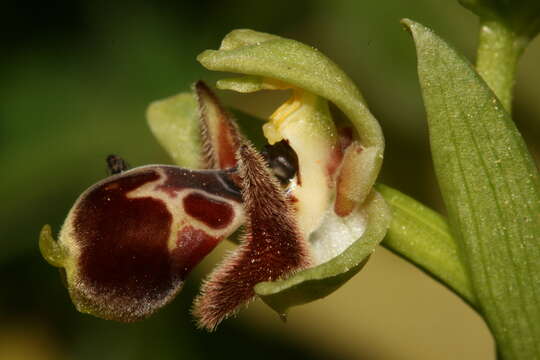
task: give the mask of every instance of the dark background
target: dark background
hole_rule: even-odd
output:
[[[4,1],[0,15],[0,185],[0,359],[211,359],[215,358],[294,359],[477,359],[492,356],[492,340],[481,319],[451,293],[406,263],[381,249],[363,272],[331,297],[292,311],[286,326],[264,305],[256,303],[237,318],[223,323],[214,335],[196,330],[188,312],[201,278],[230,245],[225,244],[199,267],[175,302],[152,318],[142,323],[127,325],[99,320],[75,311],[56,271],[40,258],[37,241],[42,224],[50,223],[56,232],[80,191],[105,175],[105,156],[110,153],[122,154],[133,166],[170,161],[152,137],[145,122],[145,109],[150,102],[188,89],[191,83],[201,78],[212,84],[220,75],[205,71],[194,58],[206,48],[218,48],[221,37],[234,28],[250,28],[296,39],[319,48],[341,66],[357,83],[383,128],[388,146],[381,180],[443,211],[431,164],[424,112],[416,74],[413,42],[399,24],[399,18],[408,17],[428,25],[472,59],[477,37],[477,18],[453,1],[434,0],[402,1],[308,1],[296,0],[160,1],[148,2],[136,0],[127,3],[92,1]],[[536,156],[540,146],[540,104],[538,98],[540,79],[540,43],[535,41],[520,63],[514,113],[518,124]],[[245,95],[219,93],[224,102],[260,116],[268,116],[281,97],[267,94]]]

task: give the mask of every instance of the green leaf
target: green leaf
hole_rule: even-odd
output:
[[[377,245],[382,241],[390,223],[390,211],[381,195],[376,192],[372,192],[365,202],[362,210],[367,218],[367,227],[360,239],[355,242],[342,253],[329,261],[315,267],[300,271],[293,276],[283,280],[272,282],[264,282],[256,285],[255,290],[262,300],[284,317],[290,307],[310,302],[325,297],[337,289],[358,272],[365,264]]]
[[[410,20],[402,21],[412,34],[417,48],[419,77],[427,113],[432,153],[436,172],[454,234],[459,242],[465,265],[469,274],[480,309],[496,339],[499,352],[504,359],[540,359],[540,219],[540,182],[538,172],[524,142],[510,117],[497,98],[466,60],[429,29]]]
[[[476,307],[476,301],[472,287],[464,266],[458,255],[458,244],[451,234],[446,220],[441,215],[406,195],[385,185],[377,184],[376,188],[389,205],[392,213],[392,222],[382,245],[419,267],[440,281],[474,307]]]

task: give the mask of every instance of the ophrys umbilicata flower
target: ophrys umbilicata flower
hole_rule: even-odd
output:
[[[359,92],[347,76],[319,51],[295,41],[248,30],[236,30],[224,38],[220,50],[203,52],[198,58],[208,69],[240,73],[248,76],[218,82],[218,87],[247,92],[265,89],[291,89],[292,97],[274,112],[262,128],[267,144],[260,152],[242,134],[238,126],[207,86],[200,82],[194,86],[195,97],[183,94],[151,104],[148,114],[151,129],[178,165],[147,165],[115,174],[92,186],[81,195],[69,213],[56,243],[52,238],[48,227],[43,229],[40,243],[45,259],[65,270],[70,295],[78,309],[100,317],[122,321],[134,321],[147,317],[172,299],[181,288],[184,278],[197,263],[222,240],[244,225],[239,247],[210,274],[194,304],[193,313],[201,327],[211,330],[257,295],[281,315],[290,307],[326,296],[359,271],[384,235],[389,223],[389,212],[383,200],[372,188],[382,162],[383,140],[380,128],[367,109]],[[332,101],[349,119],[351,123],[335,124],[330,113],[328,101]]]

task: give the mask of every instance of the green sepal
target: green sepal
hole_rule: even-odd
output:
[[[202,160],[202,145],[200,131],[198,107],[193,94],[188,92],[184,92],[150,104],[147,110],[147,118],[150,129],[159,142],[171,157],[175,164],[186,168],[195,169],[201,168]]]
[[[251,93],[263,90],[273,90],[277,88],[264,80],[266,79],[261,76],[245,76],[241,77],[229,78],[218,80],[217,84],[216,84],[219,89],[226,90],[230,90],[242,93]]]
[[[260,298],[280,315],[284,317],[290,307],[307,303],[325,297],[337,289],[358,272],[364,265],[379,243],[383,240],[390,223],[390,210],[381,195],[374,191],[369,195],[360,211],[367,217],[367,224],[366,229],[362,236],[342,253],[329,261],[314,267],[302,270],[287,279],[271,282],[263,282],[255,285],[255,291]]]
[[[431,30],[410,20],[403,20],[404,24],[413,36],[417,49],[419,77],[427,114],[431,147],[436,174],[447,209],[452,231],[459,244],[464,264],[470,277],[479,308],[495,337],[500,355],[505,359],[529,359],[540,358],[540,243],[540,177],[527,147],[510,116],[495,95],[467,61]]]
[[[349,77],[334,63],[315,48],[309,46],[293,40],[245,29],[231,31],[223,40],[219,50],[207,50],[200,54],[197,59],[207,68],[211,70],[237,73],[251,76],[241,79],[222,81],[217,84],[221,87],[238,90],[242,92],[249,92],[264,88],[267,84],[277,80],[284,84],[288,84],[312,93],[333,102],[349,119],[355,128],[361,143],[364,147],[373,148],[376,154],[373,168],[365,174],[370,188],[374,183],[382,164],[384,145],[384,141],[381,129],[377,121],[369,111],[361,94]]]

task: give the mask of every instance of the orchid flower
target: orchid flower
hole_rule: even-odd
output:
[[[291,90],[291,98],[276,110],[261,127],[267,144],[260,151],[245,137],[231,114],[204,83],[196,82],[192,94],[182,94],[153,103],[147,112],[152,131],[177,165],[148,165],[131,169],[118,157],[109,158],[110,176],[85,190],[70,210],[56,242],[49,226],[45,226],[40,236],[40,248],[45,259],[63,270],[71,298],[79,311],[107,319],[129,322],[146,318],[172,300],[180,290],[187,275],[216,245],[243,226],[239,247],[219,264],[203,284],[200,294],[194,301],[193,312],[199,327],[211,330],[258,296],[282,316],[292,307],[321,298],[331,293],[360,270],[386,233],[390,220],[389,210],[381,196],[373,189],[382,161],[384,142],[380,128],[354,84],[335,64],[317,50],[293,40],[249,30],[235,30],[225,37],[219,50],[203,52],[198,59],[207,69],[243,74],[243,77],[218,81],[218,88],[246,92],[262,90]],[[348,117],[349,122],[336,124],[330,113],[329,100]]]

